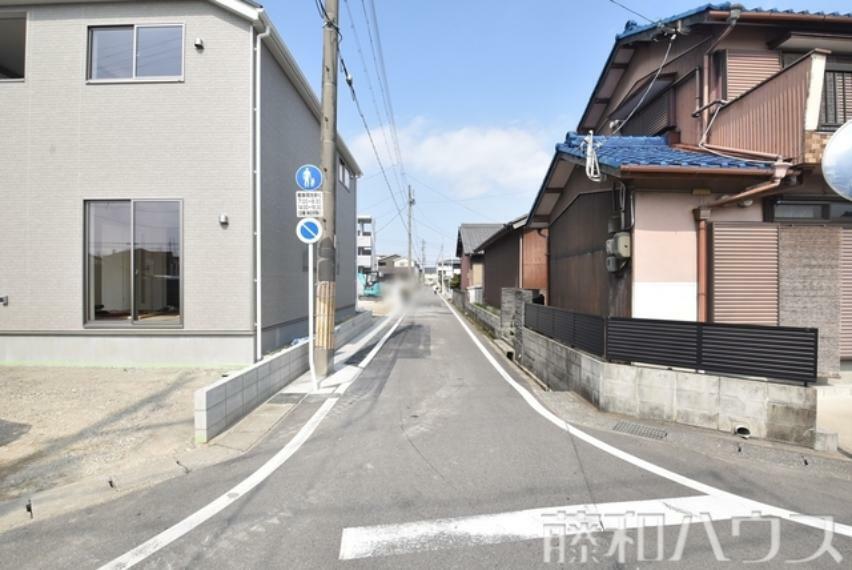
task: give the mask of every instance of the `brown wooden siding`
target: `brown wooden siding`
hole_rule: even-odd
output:
[[[696,99],[698,84],[694,71],[689,79],[684,81],[675,87],[675,118],[674,122],[680,132],[681,142],[685,144],[697,145],[700,138],[700,133],[699,118],[692,117],[692,113],[698,108],[699,104]]]
[[[484,302],[494,307],[501,307],[502,288],[507,287],[519,287],[520,231],[512,231],[488,246],[484,256]]]
[[[672,109],[674,90],[669,90],[656,98],[635,114],[622,130],[623,135],[656,135],[673,125],[673,116]]]
[[[847,360],[852,359],[852,229],[844,229],[841,233],[841,251],[840,272],[841,286],[840,345],[840,358]]]
[[[605,242],[608,236],[608,220],[612,210],[612,192],[580,195],[551,225],[549,234],[550,250],[549,268],[550,274],[549,304],[555,306],[578,312],[599,315],[609,315],[610,280],[605,265]]]
[[[595,130],[601,134],[607,134],[611,132],[609,125],[609,115],[622,104],[624,100],[635,87],[637,83],[649,78],[658,68],[666,48],[666,42],[657,42],[637,51],[628,68],[622,76]],[[672,74],[679,78],[690,73],[702,63],[703,47],[710,42],[710,36],[696,33],[676,40],[668,61],[662,72],[664,74]]]
[[[798,63],[789,67],[771,79],[738,98],[720,111],[712,127],[709,142],[716,145],[776,154],[798,160],[803,154],[805,111],[811,65],[811,58],[805,58]]]
[[[548,285],[547,273],[548,269],[547,252],[547,230],[542,230],[541,234],[536,230],[525,230],[523,235],[522,252],[522,288],[537,289],[545,293]]]
[[[727,81],[725,94],[725,98],[729,100],[738,97],[754,86],[770,77],[781,69],[781,62],[779,53],[771,50],[726,50],[726,77]]]
[[[714,223],[712,227],[712,270],[712,321],[722,323],[745,323],[778,326],[779,279],[778,228],[776,224],[726,224]]]
[[[471,259],[469,255],[463,255],[461,259],[461,273],[460,286],[462,290],[466,290],[470,285]]]

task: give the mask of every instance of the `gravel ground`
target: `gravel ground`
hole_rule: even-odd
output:
[[[106,476],[140,466],[154,458],[178,455],[193,449],[193,391],[220,378],[222,370],[176,369],[9,367],[0,366],[0,500],[17,497],[99,474]]]

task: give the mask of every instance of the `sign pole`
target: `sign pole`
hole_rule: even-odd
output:
[[[314,359],[314,321],[315,317],[314,312],[314,244],[307,244],[308,252],[308,310],[309,366],[313,384],[315,390],[319,390],[319,382],[317,377]]]
[[[314,353],[314,346],[316,333],[315,328],[314,283],[315,279],[314,264],[314,245],[321,239],[323,234],[321,222],[314,218],[303,218],[296,224],[296,237],[307,246],[308,262],[308,316],[308,337],[309,367],[313,384],[314,390],[318,390],[320,386],[317,375]]]

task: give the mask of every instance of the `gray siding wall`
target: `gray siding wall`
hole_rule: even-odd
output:
[[[263,350],[268,351],[287,344],[293,339],[307,334],[307,248],[295,237],[295,226],[298,221],[295,211],[295,172],[299,166],[308,163],[318,164],[320,156],[320,123],[265,47],[261,72],[262,114],[261,134],[262,140],[262,254]],[[337,294],[338,320],[355,311],[355,203],[356,191],[354,180],[348,190],[338,183],[336,216],[338,239],[338,257]]]
[[[125,2],[110,4],[29,7],[26,82],[0,84],[0,201],[4,213],[0,229],[0,295],[9,295],[9,306],[0,308],[0,331],[83,331],[83,199],[152,198],[179,198],[183,200],[184,331],[250,331],[252,327],[251,92],[251,36],[248,23],[203,1],[191,2]],[[185,82],[173,83],[87,85],[86,80],[87,26],[138,23],[185,23]],[[230,217],[230,227],[222,230],[217,219],[222,212]],[[195,37],[204,38],[205,50],[199,53],[192,44]]]

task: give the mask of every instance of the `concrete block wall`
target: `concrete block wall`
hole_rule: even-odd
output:
[[[206,443],[236,423],[292,381],[309,370],[308,342],[303,342],[270,355],[256,363],[194,392],[194,403],[195,440],[200,443]],[[335,327],[336,346],[341,347],[368,328],[372,321],[372,312],[363,312]]]
[[[522,326],[516,332],[516,359],[552,389],[575,391],[603,411],[640,418],[673,422],[731,433],[741,426],[748,428],[752,436],[810,447],[814,447],[816,439],[817,392],[815,388],[764,381],[647,367],[611,363],[566,346]]]
[[[501,328],[501,322],[500,315],[482,307],[474,304],[468,303],[467,308],[468,314],[472,316],[474,319],[494,336],[499,336]]]
[[[515,288],[503,288],[501,291],[501,336],[509,340],[514,336],[514,331],[523,324],[525,304],[532,302],[533,297],[537,295],[539,290]]]
[[[818,376],[826,378],[838,377],[840,368],[839,344],[841,291],[840,268],[840,253],[841,227],[799,226],[781,226],[779,238],[779,324],[785,326],[819,328]]]
[[[486,329],[492,336],[499,336],[501,329],[501,316],[471,302],[468,299],[464,294],[458,291],[453,291],[453,296],[452,301],[453,305]]]

